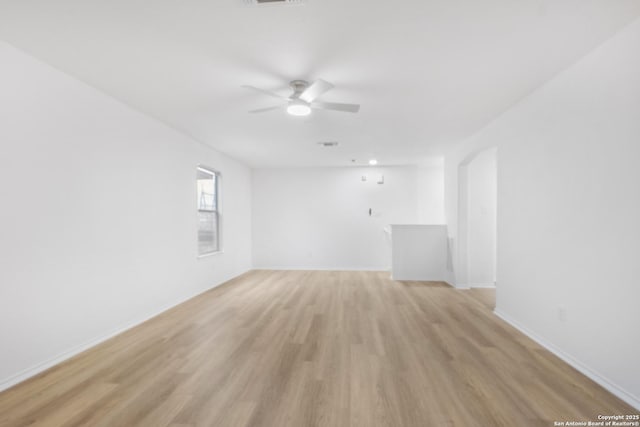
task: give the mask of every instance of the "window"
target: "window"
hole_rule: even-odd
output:
[[[198,223],[198,255],[201,256],[211,254],[220,251],[220,239],[219,226],[220,222],[219,203],[219,174],[203,167],[197,167],[197,201]]]

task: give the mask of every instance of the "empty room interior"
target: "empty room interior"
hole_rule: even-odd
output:
[[[46,426],[131,427],[223,427],[640,426],[640,0],[342,0],[49,1],[0,0],[0,427]]]

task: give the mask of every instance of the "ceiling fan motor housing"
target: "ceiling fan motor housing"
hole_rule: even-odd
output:
[[[308,81],[302,80],[294,80],[290,82],[290,86],[293,90],[294,92],[291,96],[290,98],[295,99],[299,98],[299,97],[309,85]]]

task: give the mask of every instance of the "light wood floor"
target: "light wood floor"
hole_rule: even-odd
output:
[[[477,300],[482,304],[488,309],[493,311],[495,308],[495,288],[472,288],[463,292],[468,292],[469,295]]]
[[[394,282],[384,273],[358,272],[276,272],[254,271],[206,293],[0,395],[0,426],[223,426],[244,427],[371,426],[550,426],[554,420],[595,420],[598,414],[632,414],[633,410],[493,315],[490,310],[467,292],[455,290],[442,283]]]

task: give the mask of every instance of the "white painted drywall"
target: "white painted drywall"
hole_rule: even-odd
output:
[[[419,182],[422,177],[431,174],[413,167],[360,167],[293,169],[259,169],[253,171],[253,259],[255,268],[388,270],[390,266],[390,244],[382,229],[392,223],[416,224],[420,215],[417,201],[421,196],[428,200],[420,203],[436,215],[443,210],[438,190],[431,198],[430,193],[421,190],[428,187]],[[384,184],[377,183],[380,176],[384,176]],[[368,180],[362,181],[364,175]]]
[[[436,281],[447,281],[447,270],[448,243],[446,225],[417,225],[409,224],[397,225],[391,224],[392,256],[391,276],[393,280]]]
[[[251,268],[250,233],[251,170],[7,45],[0,42],[0,193],[0,388],[4,388],[116,332],[244,272]],[[195,167],[199,162],[222,172],[223,254],[197,260]]]
[[[416,200],[418,204],[418,222],[422,224],[445,224],[444,207],[444,158],[435,158],[428,161],[421,165],[417,169],[417,196]]]
[[[472,153],[490,146],[498,146],[498,202],[497,311],[525,329],[623,398],[640,408],[640,332],[639,287],[640,267],[640,166],[640,21],[636,21],[621,32],[518,104],[464,144],[446,158],[446,208],[452,237],[457,237],[457,171],[459,163]],[[564,310],[567,320],[561,321],[559,311]]]
[[[490,149],[480,152],[467,166],[468,194],[467,206],[468,212],[468,255],[468,286],[473,287],[486,287],[495,285],[496,255],[496,213],[497,203],[496,149]]]

